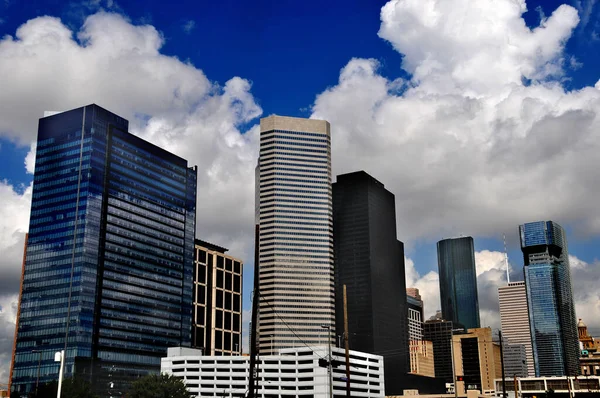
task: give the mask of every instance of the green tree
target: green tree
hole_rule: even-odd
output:
[[[61,390],[61,397],[70,398],[98,398],[98,396],[93,392],[90,384],[85,380],[78,378],[65,378],[63,382]],[[34,391],[29,397],[36,398],[56,398],[58,385],[58,381],[54,381],[47,383],[39,385],[37,395]]]
[[[182,380],[174,376],[165,374],[159,375],[149,375],[139,379],[133,383],[126,396],[128,398],[189,398],[193,396],[190,393]]]

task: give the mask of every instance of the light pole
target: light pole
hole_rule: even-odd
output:
[[[323,325],[320,327],[327,330],[328,350],[328,357],[329,355],[328,362],[328,378],[330,394],[330,398],[333,398],[333,390],[332,369],[332,363],[331,342],[331,334],[330,325]]]
[[[60,362],[60,365],[59,376],[57,394],[57,398],[61,398],[61,392],[63,376],[63,372],[65,359],[65,352],[66,351],[62,350],[60,351],[55,353],[55,356],[54,361],[56,362]]]
[[[42,355],[43,351],[41,350],[32,350],[32,353],[37,353],[39,354],[37,370],[36,385],[36,398],[38,395],[38,390],[40,374],[40,370]]]

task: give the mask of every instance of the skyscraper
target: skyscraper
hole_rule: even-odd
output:
[[[94,377],[93,381],[101,397],[124,391],[129,380],[160,369],[160,358],[165,355],[167,346],[190,346],[192,313],[193,253],[195,226],[196,168],[188,168],[188,162],[129,133],[126,120],[95,105],[83,107],[40,119],[30,221],[13,378],[13,390],[29,393],[35,385],[39,360],[40,383],[58,379],[59,364],[53,361],[55,351],[66,350],[65,376]],[[115,390],[108,391],[111,381]]]
[[[334,238],[336,265],[336,322],[338,334],[343,334],[343,317],[342,286],[347,285],[347,304],[350,347],[355,350],[384,355],[386,379],[386,393],[401,390],[397,387],[402,381],[402,374],[409,371],[408,328],[408,317],[403,244],[397,240],[396,229],[395,196],[378,181],[363,171],[336,176],[338,181],[333,184]]]
[[[577,375],[579,371],[578,362],[579,354],[577,324],[573,298],[566,234],[561,226],[551,221],[541,221],[523,224],[519,227],[521,246],[524,257],[525,268],[524,270],[527,294],[531,335],[536,376],[548,376]]]
[[[535,376],[535,367],[534,363],[529,322],[529,312],[527,302],[527,296],[525,282],[521,281],[517,282],[511,282],[506,286],[498,287],[499,303],[502,331],[504,343],[504,354],[505,358],[515,353],[520,356],[520,349],[509,349],[508,347],[517,345],[523,346],[526,356],[526,367],[527,373],[523,374],[519,370],[523,367],[518,363],[519,377]],[[511,369],[506,369],[507,376],[513,377]]]
[[[326,345],[329,339],[334,342],[334,328],[335,322],[334,303],[333,234],[331,179],[330,125],[327,121],[275,116],[260,119],[260,155],[257,170],[257,222],[259,229],[259,287],[260,291],[258,325],[259,351],[262,355],[275,353],[280,349],[303,345]]]
[[[242,349],[241,335],[242,331],[242,277],[243,265],[242,261],[227,254],[228,249],[202,240],[195,240],[194,294],[194,309],[192,333],[192,348],[202,348],[204,355],[241,355]]]
[[[440,293],[443,319],[453,322],[454,327],[462,326],[467,329],[480,327],[478,297],[474,251],[474,244],[472,236],[440,240],[437,244]]]

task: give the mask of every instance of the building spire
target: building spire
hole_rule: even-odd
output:
[[[503,236],[504,250],[505,264],[506,268],[507,284],[510,283],[509,267],[507,251],[506,242],[506,238],[504,233]]]

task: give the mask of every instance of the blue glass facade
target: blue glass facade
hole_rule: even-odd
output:
[[[54,353],[66,347],[65,377],[82,375],[91,378],[101,395],[111,380],[119,390],[125,389],[128,380],[160,369],[160,358],[171,345],[190,345],[195,218],[196,170],[187,167],[187,161],[129,134],[126,120],[95,105],[81,108],[40,119],[30,224],[12,388],[27,393],[35,386],[40,355],[39,383],[55,380],[58,376],[58,363],[54,363]]]
[[[473,237],[462,237],[458,238],[441,240],[437,244],[441,307],[443,318],[448,321],[452,321],[455,326],[463,327],[467,329],[480,327],[480,323],[474,251]]]
[[[562,227],[550,220],[523,224],[519,227],[521,244],[525,263],[525,278],[536,376],[551,376],[574,375],[579,373],[579,359],[578,338],[570,274],[566,236]]]

